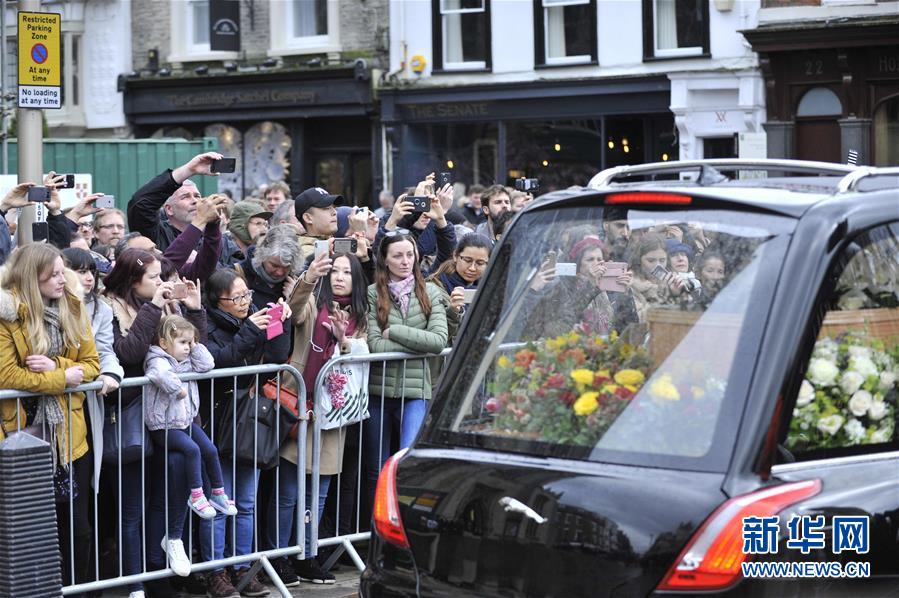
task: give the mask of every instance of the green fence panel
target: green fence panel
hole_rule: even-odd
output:
[[[133,193],[151,179],[167,168],[174,168],[185,163],[197,154],[218,149],[218,140],[214,138],[202,138],[195,140],[169,139],[104,140],[100,139],[44,139],[43,144],[43,166],[45,171],[53,170],[59,173],[90,173],[93,177],[93,190],[116,196],[117,207],[124,210]],[[200,176],[193,179],[204,196],[217,191],[217,180],[213,177]],[[18,167],[17,141],[13,138],[9,144],[9,174],[16,174]]]

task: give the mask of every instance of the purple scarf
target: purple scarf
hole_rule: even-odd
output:
[[[303,378],[308,393],[313,393],[315,388],[315,381],[321,369],[332,357],[337,340],[324,324],[329,321],[330,312],[327,306],[323,306],[318,312],[312,332],[311,341],[312,345],[308,354],[306,365],[303,371]],[[352,337],[355,333],[357,321],[355,316],[351,314],[346,332],[346,338]],[[334,296],[333,301],[337,302],[343,309],[347,309],[351,304],[351,297],[342,297]]]
[[[399,305],[402,316],[405,318],[408,312],[410,298],[415,283],[414,272],[406,278],[395,282],[392,281],[388,283],[389,291],[391,296]]]

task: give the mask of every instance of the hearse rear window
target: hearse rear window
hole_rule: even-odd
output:
[[[592,206],[545,210],[525,214],[505,239],[479,300],[490,303],[483,319],[473,321],[479,332],[466,354],[467,360],[436,417],[430,438],[437,442],[545,456],[666,466],[688,460],[699,469],[723,469],[755,356],[793,220],[772,215],[718,210],[682,209],[655,210]]]

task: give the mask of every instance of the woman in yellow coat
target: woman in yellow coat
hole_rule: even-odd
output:
[[[0,401],[1,435],[5,437],[18,431],[26,431],[50,442],[54,468],[63,488],[71,477],[75,481],[67,492],[71,494],[73,538],[69,539],[69,499],[57,505],[60,547],[63,558],[64,585],[88,580],[91,549],[91,533],[88,510],[92,461],[89,456],[83,393],[64,394],[66,389],[94,380],[99,373],[99,358],[91,332],[90,321],[73,289],[67,286],[62,255],[55,247],[45,244],[28,244],[12,253],[0,280],[5,299],[0,304],[0,379],[4,388],[37,393],[42,396]],[[75,580],[70,578],[74,558]]]

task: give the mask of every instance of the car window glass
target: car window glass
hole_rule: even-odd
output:
[[[717,210],[607,210],[591,205],[525,214],[500,248],[484,292],[491,307],[480,326],[482,347],[475,341],[436,421],[437,434],[451,443],[570,458],[662,465],[670,459],[725,460],[727,454],[712,449],[724,420],[739,412],[726,404],[745,399],[745,385],[733,382],[747,375],[770,300],[778,270],[769,266],[781,262],[794,221],[776,216]]]
[[[797,458],[816,458],[838,449],[870,445],[871,450],[888,450],[895,447],[899,367],[899,223],[872,229],[856,239],[842,257],[843,268],[832,295],[826,299],[826,313],[797,396],[784,446]]]

